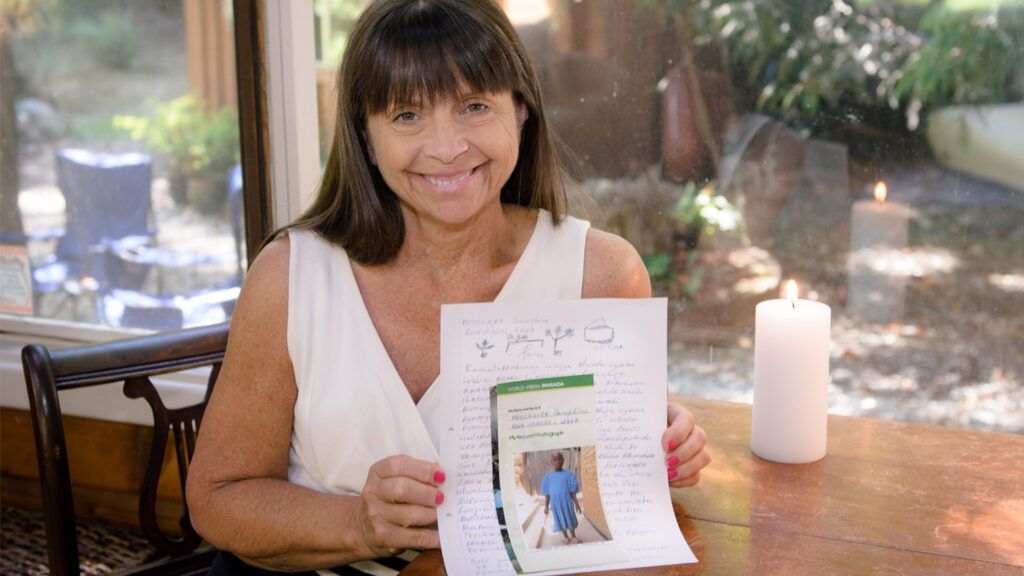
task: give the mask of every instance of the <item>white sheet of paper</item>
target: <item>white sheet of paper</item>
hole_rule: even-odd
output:
[[[515,574],[499,531],[492,482],[490,388],[502,382],[593,373],[597,421],[598,476],[607,519],[615,540],[629,555],[624,562],[585,566],[588,571],[697,562],[675,523],[660,440],[666,426],[667,392],[666,299],[639,300],[616,299],[443,305],[441,329],[441,383],[444,402],[442,410],[441,466],[450,479],[445,486],[446,499],[438,511],[443,557],[448,574]]]

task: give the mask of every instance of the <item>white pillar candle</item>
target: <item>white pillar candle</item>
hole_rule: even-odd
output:
[[[909,208],[903,204],[887,200],[887,188],[884,182],[878,182],[874,189],[874,199],[860,200],[854,203],[851,218],[851,251],[876,247],[901,249],[907,246],[908,234]]]
[[[830,307],[820,302],[798,299],[795,282],[790,280],[787,287],[789,298],[764,301],[756,305],[754,381],[751,446],[753,452],[764,459],[785,463],[803,463],[816,461],[825,455],[827,430],[827,389],[829,381]]]
[[[850,254],[848,269],[848,311],[853,315],[869,322],[882,324],[899,321],[903,319],[906,285],[906,277],[902,270],[903,250],[907,247],[910,210],[907,206],[896,202],[886,201],[887,191],[884,183],[879,182],[874,191],[875,199],[856,201],[852,207]]]

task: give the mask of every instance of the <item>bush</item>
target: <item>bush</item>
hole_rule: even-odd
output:
[[[1024,45],[1024,29],[1020,22],[1021,11],[1016,12],[1017,18],[1007,17],[998,9],[981,12],[961,12],[939,9],[927,14],[922,23],[922,30],[927,36],[922,48],[909,59],[895,90],[896,98],[912,101],[911,109],[1007,102],[1024,98],[1024,88],[1021,84],[1024,71],[1021,62]],[[910,117],[911,128],[918,124],[917,117]]]
[[[885,110],[905,114],[907,128],[917,129],[919,111],[952,104],[980,104],[1020,100],[1024,95],[1022,57],[1024,37],[1024,11],[997,8],[956,12],[936,3],[927,8],[880,2],[867,5],[857,2],[773,0],[761,2],[734,0],[699,0],[692,12],[697,44],[718,43],[726,51],[734,81],[744,94],[757,94],[753,107],[794,122],[814,125],[816,131],[829,132],[835,125],[877,122],[896,117]],[[879,125],[884,131],[900,126]]]
[[[77,33],[94,56],[96,60],[109,67],[116,70],[126,70],[132,67],[138,54],[139,48],[139,40],[138,33],[130,22],[124,17],[112,14],[107,14],[96,21],[88,21],[77,26]]]
[[[188,95],[155,106],[154,114],[150,117],[116,116],[113,121],[116,128],[128,130],[133,139],[146,141],[151,150],[166,154],[172,170],[185,177],[205,175],[223,179],[231,167],[239,161],[239,128],[236,112],[227,108],[212,113],[206,104]]]

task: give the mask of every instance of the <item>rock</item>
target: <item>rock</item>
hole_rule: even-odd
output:
[[[40,143],[55,140],[63,135],[68,127],[58,111],[45,101],[34,98],[27,98],[16,102],[16,117],[20,143]]]
[[[802,139],[777,121],[760,122],[741,150],[736,151],[735,167],[727,174],[723,174],[723,194],[741,210],[749,239],[754,245],[769,249],[773,244],[773,231],[777,215],[789,198],[792,191],[800,179],[804,156],[804,149]],[[723,165],[728,165],[724,158]]]
[[[590,220],[594,227],[616,234],[629,240],[642,256],[673,251],[673,238],[677,225],[672,213],[681,189],[679,185],[663,181],[659,178],[659,167],[653,166],[637,178],[606,179],[596,178],[587,180],[570,190],[569,198],[571,214]]]

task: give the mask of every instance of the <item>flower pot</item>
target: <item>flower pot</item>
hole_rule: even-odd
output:
[[[731,85],[727,77],[721,73],[698,70],[697,75],[702,100],[706,109],[711,132],[710,139],[700,132],[698,101],[683,68],[673,68],[660,83],[662,90],[662,144],[663,170],[666,177],[672,181],[681,182],[698,180],[710,176],[714,168],[711,161],[710,146],[719,147],[726,124],[733,111],[733,98]]]

